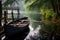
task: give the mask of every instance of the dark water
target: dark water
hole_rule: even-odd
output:
[[[40,27],[38,27],[34,30],[30,31],[28,35],[24,40],[60,40],[60,36],[54,35],[55,34],[52,35],[51,33],[49,37],[49,34],[45,33],[41,33],[40,30],[41,32]],[[43,31],[42,30],[42,32],[43,32]]]

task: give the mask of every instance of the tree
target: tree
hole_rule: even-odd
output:
[[[0,0],[0,26],[3,26],[1,24],[2,12],[2,2]]]
[[[39,1],[35,0],[25,0],[25,4],[24,2],[25,6],[24,6],[27,12],[28,11],[34,11],[32,10],[40,12],[41,16],[42,15],[41,17],[42,23],[45,25],[40,29],[51,32],[54,31],[59,31],[60,26],[59,28],[60,24],[59,26],[60,22],[60,15],[59,17],[60,13],[60,0],[37,0]],[[35,16],[33,17],[38,18],[40,16],[35,17]],[[33,16],[29,16],[31,17]],[[33,19],[34,18],[32,18],[32,19]],[[37,18],[37,20],[38,20],[38,19]],[[55,26],[56,26],[56,27],[55,28]]]

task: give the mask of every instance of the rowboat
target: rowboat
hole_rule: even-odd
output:
[[[25,38],[28,34],[30,30],[29,27],[29,21],[27,17],[24,17],[18,20],[13,21],[6,25],[4,29],[5,35],[6,36],[4,40],[24,40]]]

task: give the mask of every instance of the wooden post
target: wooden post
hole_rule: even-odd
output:
[[[4,11],[4,25],[6,25],[7,21],[7,11]]]
[[[11,14],[12,16],[12,21],[14,21],[14,18],[13,9]]]
[[[19,19],[20,13],[19,12],[19,8],[18,10],[17,19]]]

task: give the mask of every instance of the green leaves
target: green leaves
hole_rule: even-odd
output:
[[[24,6],[27,11],[36,11],[36,12],[39,12],[40,11],[40,13],[43,16],[41,18],[43,20],[44,25],[47,25],[42,28],[44,30],[45,29],[46,30],[46,29],[50,31],[52,31],[55,30],[55,24],[52,23],[52,22],[50,22],[52,20],[54,21],[54,20],[56,21],[54,17],[56,17],[57,13],[56,12],[54,12],[54,8],[55,8],[55,11],[57,10],[58,11],[58,10],[55,8],[55,6],[54,6],[56,4],[57,0],[54,1],[54,0],[29,0],[25,2],[25,6]],[[31,13],[31,15],[28,12],[30,18],[36,20],[36,19],[39,20],[40,18],[39,18],[41,16],[35,15],[35,16],[33,16],[35,14]],[[51,1],[53,1],[54,5],[53,6]],[[56,6],[57,7],[57,5]],[[53,7],[54,6],[54,8]],[[33,14],[33,15],[32,14]],[[34,24],[34,23],[33,24]]]

